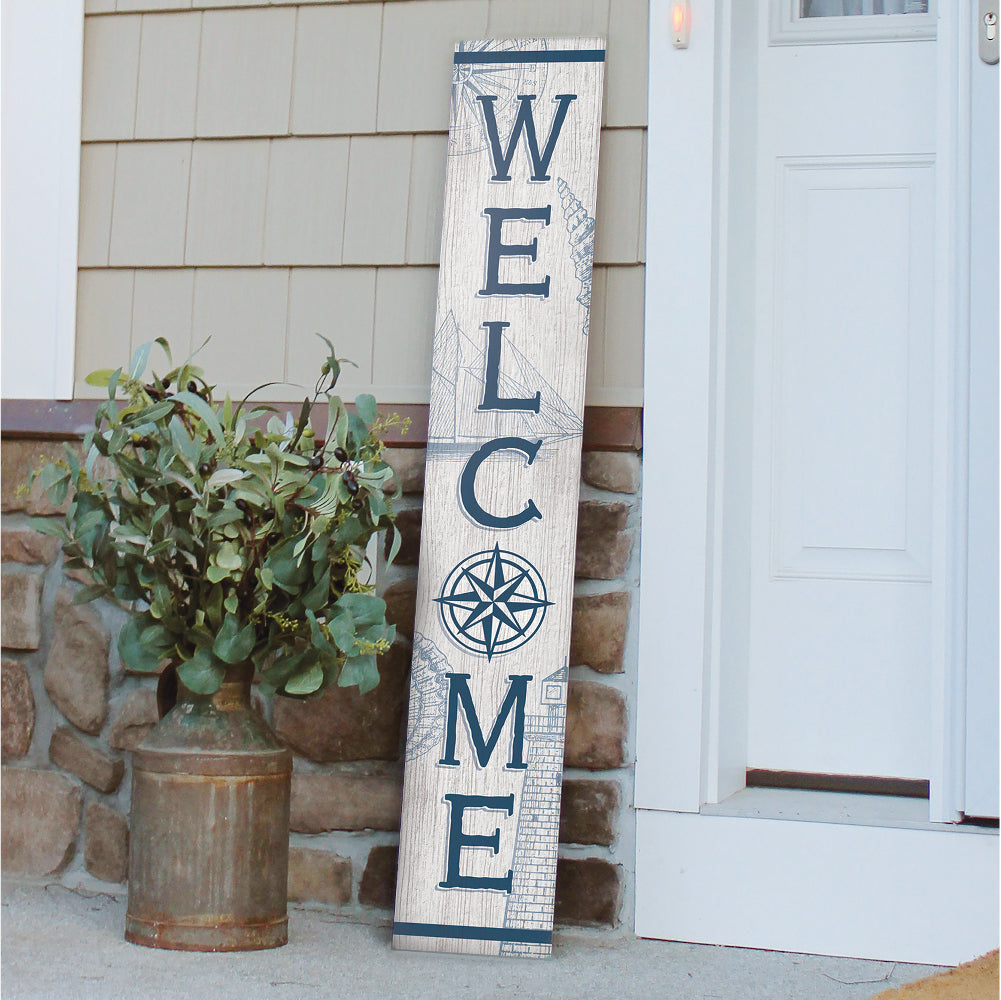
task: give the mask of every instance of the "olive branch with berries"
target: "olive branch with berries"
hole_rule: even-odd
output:
[[[131,612],[119,636],[118,649],[123,662],[136,672],[155,673],[166,660],[174,664],[181,683],[198,694],[217,691],[228,665],[252,661],[262,688],[298,698],[312,695],[332,683],[368,691],[379,683],[377,656],[390,648],[396,627],[385,622],[385,604],[363,580],[368,539],[385,531],[391,535],[389,562],[400,548],[394,510],[400,489],[383,457],[385,429],[407,425],[397,415],[381,416],[372,395],[358,395],[352,412],[333,391],[342,368],[329,341],[321,337],[329,351],[311,398],[304,399],[298,418],[278,416],[273,407],[225,400],[217,406],[203,372],[190,358],[174,367],[168,342],[162,338],[138,348],[128,368],[93,372],[86,382],[107,388],[108,398],[98,406],[94,428],[85,436],[83,464],[68,446],[65,458],[32,471],[55,503],[71,498],[64,519],[36,518],[32,527],[61,539],[68,569],[86,570],[94,581],[75,594],[74,604],[106,598]],[[170,370],[163,376],[144,377],[154,343],[163,350]],[[309,418],[322,399],[327,409],[326,437],[318,439]]]

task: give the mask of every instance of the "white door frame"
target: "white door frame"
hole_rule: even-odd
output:
[[[949,293],[936,295],[935,328],[955,332],[948,351],[935,354],[936,466],[953,472],[934,488],[933,703],[941,705],[934,733],[930,807],[922,822],[838,821],[794,820],[699,811],[744,787],[745,741],[730,720],[742,716],[740,679],[722,678],[718,654],[722,500],[726,304],[726,264],[731,4],[692,0],[690,48],[670,48],[669,0],[651,0],[648,155],[643,538],[635,806],[637,810],[637,933],[644,936],[931,962],[956,962],[997,945],[997,834],[929,824],[955,821],[962,810],[965,722],[966,438],[969,308],[969,20],[956,4],[938,3],[936,199],[937,273],[952,273]],[[820,904],[852,933],[803,933],[802,915]],[[868,850],[891,851],[909,864],[882,867],[879,879],[858,865]],[[946,878],[948,870],[981,873],[973,882]],[[756,861],[782,861],[788,880]],[[813,869],[817,850],[825,857],[826,881]],[[745,894],[753,870],[763,896]],[[867,905],[879,897],[893,900],[888,906]],[[762,911],[776,918],[761,924]]]

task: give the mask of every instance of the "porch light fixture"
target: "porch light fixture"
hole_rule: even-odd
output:
[[[690,5],[689,0],[678,0],[671,6],[671,36],[673,47],[680,49],[687,48],[689,43],[690,23]]]

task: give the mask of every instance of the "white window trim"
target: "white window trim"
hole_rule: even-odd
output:
[[[84,0],[3,0],[2,61],[2,234],[3,256],[2,291],[2,395],[6,398],[72,399],[76,319]]]

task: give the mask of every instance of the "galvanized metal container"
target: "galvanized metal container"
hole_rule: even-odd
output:
[[[151,947],[203,951],[247,950],[275,947],[287,943],[287,884],[289,817],[292,754],[280,744],[251,703],[252,666],[230,667],[221,688],[213,696],[199,696],[179,685],[175,704],[134,752],[126,940]]]

